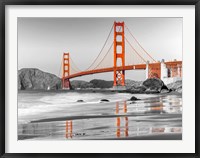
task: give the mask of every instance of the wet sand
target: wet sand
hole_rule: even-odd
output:
[[[56,112],[56,117],[52,112],[51,116],[48,112],[48,117],[40,119],[41,118],[36,118],[27,123],[19,124],[18,127],[18,139],[21,140],[80,140],[124,140],[182,140],[182,108],[181,95],[172,93],[170,94],[165,94],[155,95],[155,97],[148,98],[136,101],[107,102],[95,104],[82,104],[59,111]]]

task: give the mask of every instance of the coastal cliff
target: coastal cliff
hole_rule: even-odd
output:
[[[56,90],[57,89],[61,89],[61,79],[55,75],[45,72],[42,71],[38,69],[32,68],[24,68],[20,70],[18,70],[18,89],[21,90],[43,90],[52,89]]]
[[[137,84],[134,84],[128,88],[127,89],[126,91],[132,93],[166,93],[171,91],[164,83],[163,81],[157,78],[149,78],[142,82]]]

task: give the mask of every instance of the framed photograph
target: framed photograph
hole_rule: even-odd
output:
[[[164,157],[199,157],[199,103],[198,99],[199,79],[199,32],[200,4],[199,0],[161,1],[147,0],[117,1],[72,1],[68,0],[58,1],[49,0],[35,1],[18,1],[1,1],[1,64],[1,117],[0,152],[2,157],[84,157],[83,153],[88,153],[87,157]]]

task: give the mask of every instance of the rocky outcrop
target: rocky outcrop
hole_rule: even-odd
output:
[[[134,88],[136,89],[141,86],[142,82],[143,81],[136,81],[128,79],[126,81],[125,79],[125,84],[127,89],[135,87]]]
[[[24,68],[18,71],[18,89],[21,90],[53,90],[61,89],[61,79],[55,75],[41,71],[42,70],[31,68]]]
[[[180,80],[169,84],[167,84],[167,87],[173,91],[175,91],[181,93],[182,93],[182,80]]]
[[[160,93],[162,89],[168,90],[167,86],[165,85],[163,81],[157,78],[151,78],[149,79],[148,79],[143,82],[143,86],[146,87],[145,93]]]
[[[147,89],[142,85],[142,81],[135,81],[131,80],[127,80],[125,81],[126,87],[127,90],[125,91],[132,93],[145,93],[143,92]]]
[[[167,86],[165,85],[163,81],[157,78],[151,78],[146,80],[145,81],[140,83],[141,84],[133,84],[132,87],[128,88],[127,91],[127,92],[134,93],[160,93],[162,90],[164,93],[164,89],[166,93],[168,90]]]

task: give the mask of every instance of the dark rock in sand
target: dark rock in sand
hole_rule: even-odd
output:
[[[130,101],[142,100],[140,99],[139,99],[134,96],[133,96],[130,98]]]
[[[42,70],[31,68],[24,68],[20,70],[18,70],[18,89],[21,90],[44,90],[51,89],[49,90],[61,89],[61,79],[55,75],[41,71]]]
[[[82,100],[77,100],[77,102],[85,102]]]
[[[99,101],[104,102],[109,102],[109,100],[107,99],[102,99]]]

